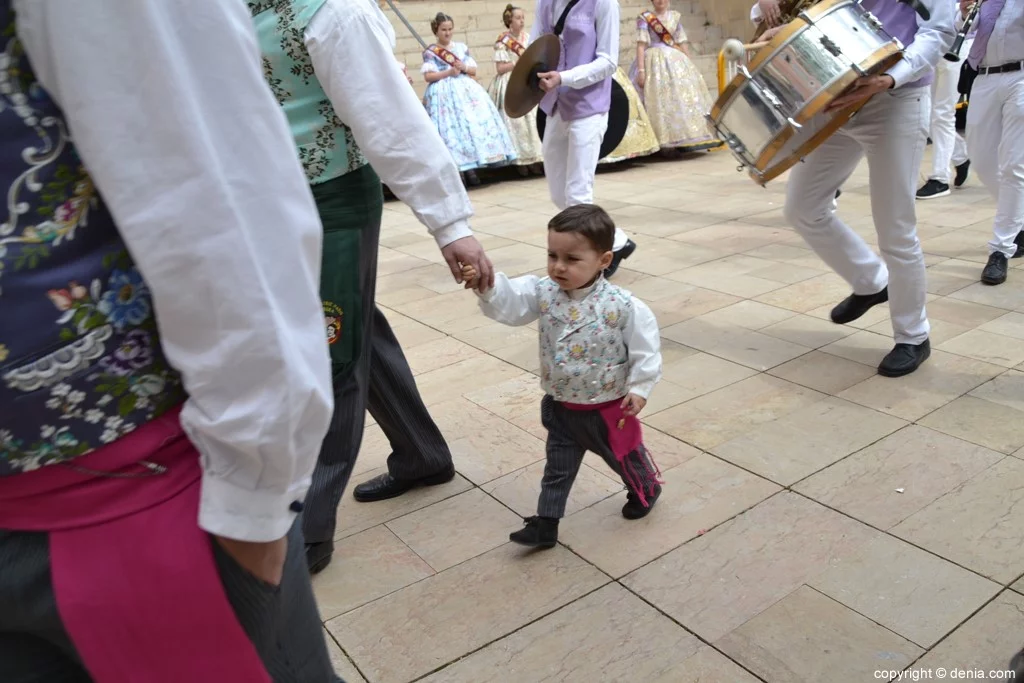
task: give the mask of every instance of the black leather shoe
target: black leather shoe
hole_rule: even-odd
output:
[[[455,475],[454,466],[450,466],[446,470],[434,475],[412,480],[399,480],[386,473],[376,477],[356,486],[353,495],[358,502],[374,502],[397,497],[415,488],[440,485],[451,481]]]
[[[862,295],[852,294],[831,310],[831,320],[837,324],[846,324],[856,320],[865,314],[873,306],[889,301],[887,287],[877,293],[870,295]]]
[[[1012,257],[1013,259],[1024,257],[1024,231],[1020,231],[1016,237],[1014,242],[1017,247],[1017,249]]]
[[[510,534],[509,539],[513,542],[524,546],[543,549],[553,548],[557,543],[558,519],[545,517],[533,516],[524,519],[524,528]]]
[[[325,541],[327,542],[309,543],[305,544],[305,550],[308,568],[311,575],[315,575],[321,572],[331,563],[334,547],[333,541]]]
[[[1000,252],[992,252],[990,256],[981,276],[981,282],[987,285],[997,285],[1006,281],[1008,270],[1008,261],[1005,255]]]
[[[660,485],[655,485],[653,494],[646,496],[647,507],[645,507],[641,502],[638,496],[631,491],[627,495],[627,503],[623,506],[622,511],[623,517],[630,520],[634,520],[642,518],[648,515],[661,495],[662,489]]]
[[[930,355],[930,341],[926,339],[925,341],[917,345],[903,343],[897,344],[882,361],[878,368],[878,374],[887,377],[899,377],[907,375],[915,371]]]
[[[629,258],[635,251],[637,246],[632,240],[628,240],[621,250],[613,252],[613,260],[610,266],[604,272],[605,278],[610,278],[616,273],[620,266],[622,261]]]

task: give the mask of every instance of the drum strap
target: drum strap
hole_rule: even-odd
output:
[[[553,32],[555,36],[560,36],[564,29],[565,22],[570,11],[578,4],[580,0],[570,0],[554,27]]]

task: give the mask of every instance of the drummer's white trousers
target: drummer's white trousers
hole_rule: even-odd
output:
[[[570,121],[563,120],[557,111],[547,119],[542,146],[545,172],[552,201],[561,210],[573,205],[594,203],[594,187],[596,171],[600,155],[600,148],[608,123],[608,114],[601,114]],[[618,251],[626,245],[628,237],[620,228],[616,228],[614,250]]]
[[[931,109],[930,136],[933,142],[932,169],[928,179],[935,179],[947,184],[951,184],[952,177],[950,165],[959,165],[968,160],[965,140],[957,133],[955,126],[956,112],[956,104],[959,98],[958,87],[960,71],[963,62],[950,62],[941,58],[935,70],[935,79],[931,88]],[[971,46],[965,45],[961,53],[966,56]]]
[[[1014,240],[1024,225],[1024,72],[1017,71],[1003,74],[979,75],[973,84],[967,122],[967,142],[973,168],[980,179],[996,199],[996,212],[993,228],[993,238],[989,243],[990,252],[1000,251],[1009,258],[1017,251]]]
[[[898,89],[881,93],[868,102],[852,120],[794,167],[788,181],[785,213],[788,220],[822,259],[850,284],[856,294],[873,294],[888,286],[891,318],[896,343],[919,344],[928,338],[929,326],[926,315],[926,275],[924,259],[916,229],[915,194],[929,123],[929,95],[926,87]],[[836,190],[844,184],[865,155],[868,163],[872,212],[881,257],[831,209]]]

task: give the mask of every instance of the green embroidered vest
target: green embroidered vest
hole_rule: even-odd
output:
[[[262,55],[265,77],[285,113],[308,179],[312,185],[319,184],[353,171],[367,164],[350,131],[338,118],[328,97],[314,74],[313,66],[305,45],[304,32],[317,11],[325,4],[326,0],[249,0],[248,5],[254,20]]]

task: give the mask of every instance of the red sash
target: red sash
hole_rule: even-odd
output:
[[[512,36],[508,31],[500,36],[497,42],[506,47],[518,56],[521,57],[525,51],[526,48],[514,38]]]
[[[435,44],[432,44],[426,49],[431,53],[438,57],[450,66],[455,66],[459,60],[452,52]]]
[[[661,42],[670,47],[681,49],[677,44],[670,33],[664,25],[653,12],[645,11],[641,15],[653,32],[657,35]]]

